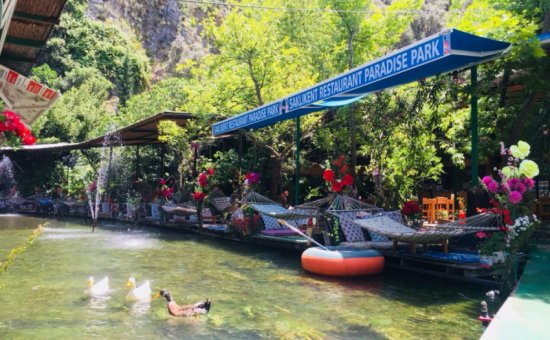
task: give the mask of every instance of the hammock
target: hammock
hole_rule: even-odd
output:
[[[231,197],[214,197],[209,199],[210,202],[215,209],[220,212],[224,212],[224,211],[232,206],[231,201]]]
[[[249,206],[263,216],[265,215],[276,219],[293,220],[302,220],[317,216],[317,212],[312,209],[292,208],[286,209],[280,204],[270,199],[255,192],[251,191],[241,200],[241,203]]]
[[[484,230],[500,230],[497,226],[499,221],[499,216],[492,214],[481,214],[447,224],[426,230],[417,230],[404,225],[386,216],[376,216],[371,218],[354,220],[354,223],[371,232],[374,232],[384,236],[389,237],[394,241],[422,243],[440,243],[446,241],[448,238],[460,236]]]
[[[277,219],[292,220],[301,220],[306,219],[306,220],[310,217],[315,217],[316,213],[311,210],[301,209],[292,209],[294,208],[287,209],[279,204],[248,204],[251,208],[257,211],[262,215],[266,215]]]
[[[246,205],[253,204],[271,204],[280,205],[280,204],[258,193],[253,191],[249,191],[243,198],[240,202],[242,204],[248,204]]]
[[[324,212],[336,215],[341,212],[360,212],[377,213],[385,211],[382,208],[366,203],[346,195],[331,194],[324,198],[297,206],[296,208],[305,209],[313,209],[319,212]]]

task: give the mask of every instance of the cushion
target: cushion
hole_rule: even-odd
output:
[[[272,229],[270,230],[262,230],[261,233],[265,235],[274,236],[288,236],[297,235],[299,234],[289,229]]]
[[[267,215],[261,214],[264,224],[265,231],[266,230],[271,230],[280,229],[284,229],[276,219]]]
[[[391,241],[388,237],[375,232],[373,232],[369,230],[368,233],[371,239],[371,241],[376,242],[389,242]],[[366,220],[373,219],[374,219],[381,216],[378,214],[374,215],[370,214],[371,215],[364,215],[362,219]],[[386,216],[384,211],[383,216]]]
[[[364,235],[361,227],[355,224],[353,221],[356,217],[356,212],[344,212],[337,215],[339,216],[340,226],[348,242],[361,242],[365,241]]]

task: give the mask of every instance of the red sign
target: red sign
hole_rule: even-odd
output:
[[[48,88],[43,92],[42,97],[43,97],[47,99],[52,100],[57,97],[57,92],[54,91]]]
[[[28,85],[27,87],[27,91],[32,92],[30,93],[38,94],[42,88],[43,86],[40,84],[36,82],[31,80]]]
[[[9,70],[6,81],[7,80],[10,83],[15,84],[15,83],[20,75],[18,73],[11,70]]]

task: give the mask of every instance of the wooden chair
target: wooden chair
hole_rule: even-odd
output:
[[[451,198],[443,197],[436,197],[435,200],[435,208],[436,216],[438,211],[445,211],[447,216],[448,221],[449,220],[454,220],[455,206],[454,199],[454,195],[451,195]]]
[[[435,211],[436,213],[435,206],[435,199],[429,198],[423,198],[422,201],[422,218],[430,223],[434,223],[435,221]]]

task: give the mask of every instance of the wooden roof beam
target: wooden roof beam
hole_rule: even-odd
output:
[[[45,47],[46,45],[45,41],[39,40],[37,40],[25,39],[11,36],[7,36],[5,42],[6,43],[28,47],[41,49]]]
[[[17,56],[8,54],[2,54],[0,57],[0,63],[5,62],[20,63],[31,64],[35,64],[37,60],[35,59],[31,59]]]
[[[53,25],[57,25],[60,23],[60,19],[55,17],[51,17],[36,15],[25,12],[19,11],[15,11],[12,18],[15,19],[34,23],[43,24]]]

